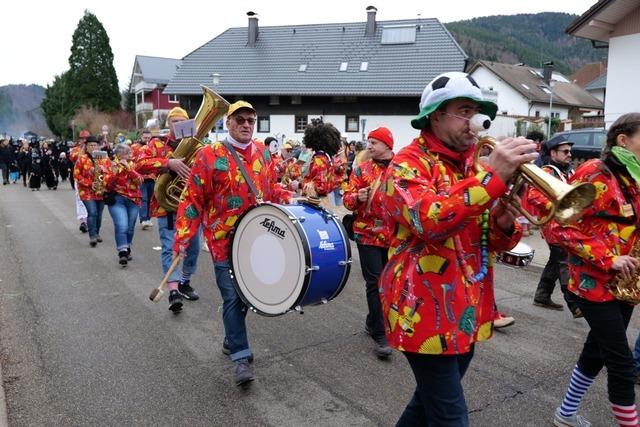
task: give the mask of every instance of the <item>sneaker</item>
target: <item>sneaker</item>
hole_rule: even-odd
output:
[[[97,243],[97,238],[95,237],[91,237],[90,240],[90,246],[92,247],[96,247]]]
[[[563,416],[560,412],[560,408],[556,408],[554,416],[553,425],[559,427],[590,427],[591,423],[583,417],[576,414],[570,417]]]
[[[127,253],[127,251],[120,251],[118,252],[119,260],[119,264],[123,266],[126,266],[128,262]]]
[[[542,300],[534,299],[533,304],[533,305],[541,307],[559,311],[561,311],[565,308],[560,304],[553,302],[550,298],[546,300]]]
[[[182,298],[180,294],[177,290],[171,290],[169,296],[169,308],[172,312],[177,313],[181,311],[183,305]]]
[[[246,357],[235,362],[235,381],[236,385],[241,386],[249,383],[254,380],[254,377],[252,369],[248,359]]]
[[[498,329],[507,327],[512,325],[515,323],[515,319],[513,317],[507,316],[499,312],[497,312],[495,317],[493,321],[493,325],[494,329]]]
[[[86,222],[82,222],[79,227],[79,229],[82,233],[86,233],[88,230],[88,228]]]
[[[153,223],[152,220],[147,220],[146,223],[147,223],[147,227],[153,227]]]
[[[100,236],[99,234],[96,236],[97,242],[102,243],[103,241],[103,240]]]
[[[374,352],[379,359],[386,360],[390,358],[392,354],[392,348],[387,344],[386,340],[380,340],[375,343],[375,345]]]
[[[572,315],[574,319],[583,318],[584,316],[580,308],[575,308],[577,309],[573,310]]]
[[[149,227],[149,221],[143,221],[141,222],[142,228],[142,230],[147,230]]]
[[[132,248],[127,248],[126,252],[127,260],[127,261],[131,261],[132,260],[131,249]]]
[[[199,299],[199,296],[195,291],[190,285],[190,281],[188,280],[183,281],[181,280],[178,285],[178,290],[181,295],[186,299],[191,301],[195,301]]]

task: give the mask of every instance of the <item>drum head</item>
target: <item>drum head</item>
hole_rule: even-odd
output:
[[[506,252],[518,255],[527,255],[533,253],[532,248],[528,245],[522,242],[519,242],[514,248]]]
[[[234,233],[231,251],[231,262],[232,274],[238,291],[243,300],[251,307],[265,315],[280,315],[293,308],[302,297],[308,285],[305,273],[310,258],[308,246],[301,236],[302,230],[298,223],[293,221],[285,209],[275,205],[266,204],[255,208],[247,212],[240,220]]]

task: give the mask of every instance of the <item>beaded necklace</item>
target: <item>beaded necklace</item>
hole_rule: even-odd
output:
[[[488,242],[488,231],[489,213],[486,209],[481,216],[481,237],[480,241],[481,261],[481,265],[478,273],[474,274],[473,270],[470,265],[466,262],[465,255],[462,247],[462,243],[459,235],[454,235],[454,245],[458,262],[462,269],[464,276],[468,283],[481,282],[486,276],[488,272],[489,257]],[[438,156],[428,153],[437,164],[438,170],[442,178],[443,186],[439,186],[438,191],[439,194],[450,194],[450,189],[451,185],[450,180],[443,163],[440,161]]]

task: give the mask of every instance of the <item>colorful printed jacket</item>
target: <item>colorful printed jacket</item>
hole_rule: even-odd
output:
[[[107,171],[105,178],[107,189],[109,191],[113,191],[131,200],[139,206],[141,205],[142,195],[140,187],[143,181],[142,177],[134,168],[134,164],[131,160],[125,165],[120,161],[116,157],[111,166]]]
[[[291,191],[297,191],[300,186],[300,182],[302,175],[302,165],[297,159],[293,157],[285,160],[284,166],[284,174],[281,181],[286,188]],[[294,188],[292,184],[293,181],[297,181],[298,187]]]
[[[137,142],[132,144],[131,143],[132,156],[132,160],[136,163],[142,152],[142,150],[146,145],[147,144],[142,144]],[[141,174],[143,181],[147,179],[151,179],[155,180],[157,178],[157,174],[155,173],[151,173],[153,174]]]
[[[570,180],[571,183],[592,182],[596,188],[596,198],[580,220],[570,225],[561,225],[555,222],[550,223],[550,232],[554,237],[569,253],[569,263],[570,277],[568,288],[579,296],[593,302],[603,302],[615,299],[606,286],[617,273],[611,268],[616,257],[620,255],[627,255],[638,237],[637,227],[640,210],[640,189],[627,173],[624,166],[611,158],[605,162],[598,159],[592,159],[580,165]]]
[[[96,178],[96,172],[95,167],[99,167],[104,180],[105,178],[106,172],[111,165],[111,161],[107,158],[94,161],[89,154],[84,153],[79,156],[74,168],[74,178],[78,190],[79,198],[82,200],[102,200],[102,194],[97,194],[93,188],[93,184]]]
[[[528,206],[526,209],[540,220],[547,217],[553,205],[547,198],[547,197],[534,187],[530,186],[527,191],[527,196],[526,198]],[[545,165],[541,167],[544,171],[566,183],[569,177],[559,168],[554,165]],[[541,228],[541,233],[543,237],[548,244],[556,245],[559,243],[555,237],[549,232],[550,228],[548,223]],[[574,173],[571,169],[570,174]]]
[[[77,144],[69,150],[69,160],[75,165],[79,157],[83,152],[83,144]]]
[[[303,180],[302,186],[304,195],[313,195],[310,187],[314,189],[317,196],[322,197],[326,196],[340,186],[342,180],[337,180],[340,175],[340,169],[344,169],[344,165],[340,164],[336,165],[329,155],[321,151],[317,151],[312,157],[308,172]]]
[[[423,132],[420,137],[396,154],[389,168],[384,203],[387,210],[398,225],[389,250],[389,260],[380,278],[381,300],[389,344],[401,351],[429,354],[460,354],[468,352],[473,343],[491,338],[494,313],[493,271],[493,251],[509,250],[516,245],[521,236],[520,225],[514,222],[510,236],[499,230],[493,214],[488,215],[487,234],[488,263],[486,276],[480,281],[474,279],[481,269],[482,214],[493,205],[494,201],[507,191],[505,183],[488,168],[476,174],[471,167],[473,148],[464,153],[452,152],[432,134]],[[459,261],[456,240],[459,240],[461,258],[467,266],[466,275]]]
[[[174,241],[174,251],[179,253],[184,252],[202,223],[205,237],[214,261],[219,262],[228,259],[229,243],[229,235],[241,215],[257,203],[233,157],[221,141],[204,147],[196,156],[188,183],[185,198],[178,208]],[[245,158],[237,151],[263,200],[284,204],[290,201],[291,193],[278,184],[269,152],[262,143],[253,142],[250,158]]]
[[[150,176],[157,175],[166,171],[168,167],[169,156],[174,152],[170,145],[157,138],[153,138],[145,146],[140,149],[138,155],[135,159],[136,165],[136,171],[142,175]],[[151,198],[150,202],[150,215],[153,217],[163,217],[167,215],[166,210],[160,206],[154,194]]]
[[[395,224],[384,208],[383,203],[384,194],[386,190],[386,178],[387,168],[379,162],[368,160],[355,168],[346,187],[343,199],[344,206],[355,213],[354,230],[355,240],[358,244],[385,247],[389,246],[395,228]],[[374,187],[379,187],[372,195],[369,211],[367,211],[367,202],[358,201],[358,190],[365,188],[371,188],[373,192]]]

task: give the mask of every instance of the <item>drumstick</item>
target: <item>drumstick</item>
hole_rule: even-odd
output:
[[[365,213],[369,213],[373,199],[373,197],[375,193],[381,185],[382,174],[382,172],[372,184],[370,188],[369,196],[367,202],[366,208],[365,209]]]
[[[149,299],[154,302],[159,302],[165,292],[161,289],[165,286],[173,272],[177,268],[182,256],[176,255],[173,260],[166,273],[162,281],[158,287],[153,289],[149,296]]]

